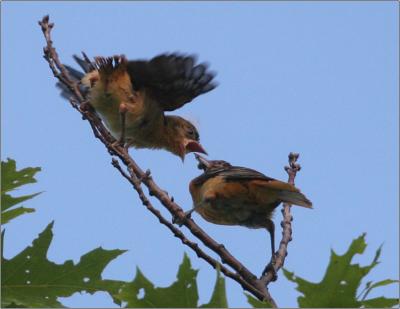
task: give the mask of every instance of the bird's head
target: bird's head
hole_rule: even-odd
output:
[[[207,154],[207,153],[200,143],[199,140],[199,135],[198,131],[194,125],[185,119],[181,117],[177,116],[166,116],[167,135],[167,149],[178,156],[184,161],[185,155],[191,152],[196,152],[200,153]]]
[[[208,160],[201,156],[197,154],[195,154],[195,157],[198,162],[199,162],[198,167],[198,168],[203,170],[206,172],[210,170],[216,169],[225,168],[231,167],[231,164],[225,161],[221,160]]]

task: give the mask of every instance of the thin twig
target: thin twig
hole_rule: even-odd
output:
[[[100,118],[93,109],[88,108],[89,104],[86,97],[81,93],[77,84],[71,80],[67,71],[60,61],[57,52],[53,46],[50,34],[54,24],[49,22],[49,17],[45,16],[39,23],[46,40],[47,45],[44,49],[44,57],[48,63],[55,77],[70,89],[74,97],[70,99],[71,105],[82,114],[83,118],[88,120],[94,134],[106,147],[109,153],[118,157],[128,169],[129,175],[123,171],[118,162],[114,158],[113,163],[114,167],[133,185],[143,203],[160,221],[164,225],[177,237],[186,245],[196,252],[198,256],[208,262],[212,267],[216,268],[219,264],[216,260],[207,255],[197,244],[187,239],[181,231],[161,215],[159,211],[154,208],[143,192],[140,183],[144,183],[149,190],[149,194],[155,196],[169,211],[173,217],[181,220],[194,236],[201,240],[204,245],[208,247],[220,256],[222,262],[229,266],[237,272],[235,274],[222,265],[220,265],[221,271],[227,276],[238,282],[243,288],[251,293],[259,299],[268,301],[276,308],[276,304],[267,290],[266,286],[262,286],[262,282],[233,256],[227,251],[223,245],[217,242],[204,231],[191,219],[185,220],[185,216],[182,208],[171,199],[165,191],[158,187],[151,177],[149,172],[144,172],[130,156],[127,149],[115,142],[117,141],[104,126]]]
[[[290,211],[291,209],[291,204],[284,203],[281,211],[283,216],[283,220],[281,221],[282,233],[282,239],[280,243],[278,251],[275,254],[275,262],[273,266],[275,273],[270,271],[263,275],[260,279],[263,283],[263,284],[268,285],[271,281],[275,280],[275,275],[284,264],[285,259],[288,253],[287,250],[288,244],[292,239],[292,229],[291,222],[294,221]],[[289,161],[289,166],[285,166],[285,169],[288,174],[288,183],[294,185],[294,182],[297,172],[300,171],[301,167],[297,162],[299,155],[298,153],[290,153],[288,157]]]

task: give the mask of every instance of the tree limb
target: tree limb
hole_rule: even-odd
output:
[[[187,219],[181,207],[163,190],[154,182],[149,171],[144,172],[135,162],[124,147],[120,145],[103,124],[100,118],[89,104],[87,99],[80,91],[76,82],[72,81],[67,71],[61,62],[51,40],[51,31],[55,24],[49,22],[49,16],[45,16],[39,23],[46,41],[46,47],[44,47],[44,57],[55,77],[62,83],[70,89],[74,96],[70,100],[71,105],[88,121],[96,138],[103,143],[110,154],[119,158],[127,169],[127,173],[115,158],[111,159],[113,166],[132,184],[144,206],[184,244],[190,248],[201,258],[215,268],[219,266],[222,273],[239,283],[243,288],[259,299],[269,302],[274,307],[278,307],[268,291],[267,286],[273,279],[273,272],[267,272],[260,280],[233,256],[229,252],[225,247],[214,240],[191,219]],[[235,272],[231,271],[203,251],[198,244],[188,239],[182,231],[165,218],[161,214],[152,204],[143,192],[142,183],[149,189],[149,194],[154,195],[171,214],[173,218],[179,219],[189,230],[195,236],[206,246],[216,253],[221,259],[222,263],[229,265]],[[281,268],[287,254],[287,246],[292,234],[291,225],[292,218],[289,204],[284,204],[282,211],[284,218],[281,224],[283,228],[283,237],[276,255],[275,272]],[[294,178],[300,167],[296,162],[298,154],[290,153],[289,158],[289,167],[284,167],[289,175],[289,183],[294,184]]]
[[[292,229],[291,222],[294,221],[290,211],[291,205],[287,203],[283,203],[283,207],[281,211],[283,216],[283,220],[281,221],[282,233],[282,239],[280,243],[278,251],[275,254],[275,263],[273,267],[276,273],[269,271],[259,279],[263,282],[263,284],[267,286],[270,282],[275,280],[275,275],[284,264],[285,259],[288,253],[287,250],[288,244],[292,239]],[[291,152],[288,157],[289,161],[289,166],[285,166],[285,169],[288,174],[288,183],[295,185],[294,180],[298,171],[300,171],[301,167],[297,162],[299,155],[298,153],[293,153]]]

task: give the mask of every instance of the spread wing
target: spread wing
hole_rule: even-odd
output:
[[[215,74],[209,71],[207,65],[203,63],[196,65],[196,60],[194,55],[163,54],[153,58],[149,61],[129,61],[127,66],[133,87],[136,90],[146,88],[165,111],[172,111],[181,107],[185,104],[190,102],[196,97],[212,90],[218,85],[213,81]]]
[[[214,80],[215,74],[208,70],[208,66],[204,63],[196,64],[196,59],[194,55],[163,54],[153,58],[148,61],[144,60],[128,61],[127,68],[134,89],[139,90],[144,89],[148,90],[164,111],[172,111],[181,107],[185,104],[190,102],[196,97],[214,89],[217,85]],[[83,52],[83,58],[74,55],[74,59],[82,69],[83,73],[69,66],[65,66],[74,81],[79,82],[85,74],[97,69],[95,65]],[[71,96],[70,90],[58,81],[57,86],[61,91],[61,95],[67,99]],[[89,90],[82,85],[79,85],[84,93]]]

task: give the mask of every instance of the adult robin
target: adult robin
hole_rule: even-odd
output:
[[[183,161],[186,154],[190,152],[207,153],[199,142],[199,133],[195,126],[187,120],[179,116],[165,115],[165,111],[173,111],[192,101],[196,97],[212,90],[216,87],[214,80],[214,73],[208,71],[207,65],[203,63],[196,65],[196,60],[194,55],[162,54],[149,60],[137,60],[129,61],[123,56],[117,56],[106,58],[98,57],[92,62],[83,52],[83,58],[73,57],[85,73],[65,65],[71,77],[88,97],[91,106],[95,109],[112,133],[114,137],[125,143],[127,147],[158,149],[164,149],[180,157]],[[61,95],[66,98],[70,98],[72,94],[70,90],[59,82],[57,86],[62,90]]]
[[[206,160],[203,156],[195,155],[199,163],[199,168],[204,170],[204,173],[193,179],[190,183],[189,188],[193,202],[193,208],[187,212],[187,217],[194,211],[200,214],[205,220],[215,224],[224,225],[238,225],[250,228],[266,228],[270,234],[272,255],[271,262],[274,263],[275,246],[274,235],[274,224],[271,218],[275,209],[283,202],[308,208],[312,208],[312,204],[299,189],[288,183],[271,178],[255,170],[243,167],[233,166],[228,162],[220,160]]]

